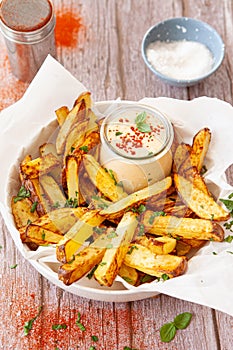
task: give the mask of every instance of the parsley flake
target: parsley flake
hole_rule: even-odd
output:
[[[40,305],[39,310],[36,316],[29,320],[30,321],[25,322],[24,326],[23,330],[24,328],[24,335],[27,336],[31,330],[33,326],[33,324],[39,316],[42,310],[42,305],[41,307]]]
[[[30,196],[30,192],[29,190],[25,190],[27,189],[22,185],[19,190],[16,197],[14,199],[14,203],[16,203],[16,202],[21,200],[25,198],[29,198]]]

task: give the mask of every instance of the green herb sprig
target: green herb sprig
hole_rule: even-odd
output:
[[[177,330],[182,330],[186,328],[190,323],[192,316],[192,314],[188,312],[184,312],[176,316],[173,321],[165,324],[160,328],[160,337],[163,342],[169,342],[174,339],[174,338],[176,334]]]
[[[23,330],[24,328],[24,335],[27,336],[31,330],[33,326],[33,324],[39,316],[42,310],[42,306],[40,306],[38,312],[36,316],[29,320],[30,321],[25,322],[24,326]]]
[[[29,198],[30,196],[30,191],[28,190],[22,185],[19,190],[16,197],[14,199],[14,203],[15,203],[25,198]]]
[[[145,111],[137,115],[136,119],[135,120],[137,129],[141,132],[146,133],[148,133],[152,131],[150,125],[146,123],[146,119],[147,115]]]

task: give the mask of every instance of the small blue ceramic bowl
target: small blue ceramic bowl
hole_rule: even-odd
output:
[[[180,87],[192,86],[200,82],[214,73],[220,66],[224,57],[224,44],[219,34],[211,26],[204,22],[191,18],[182,17],[178,18],[172,18],[159,23],[149,29],[144,36],[142,43],[142,55],[146,64],[152,72],[162,80],[168,84]],[[213,56],[213,64],[209,71],[197,78],[191,79],[175,79],[160,73],[159,71],[155,69],[149,61],[146,53],[149,45],[150,44],[156,41],[168,42],[177,41],[183,41],[185,40],[198,42],[205,45],[209,49]]]

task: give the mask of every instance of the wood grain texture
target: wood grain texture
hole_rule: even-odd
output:
[[[82,18],[83,28],[78,34],[77,46],[73,48],[58,46],[57,51],[59,61],[92,92],[93,99],[97,101],[117,98],[137,100],[145,96],[163,96],[187,100],[204,95],[221,99],[233,104],[232,82],[233,58],[233,6],[231,0],[85,0],[54,0],[55,9],[57,13],[68,11],[78,14]],[[206,307],[162,295],[157,297],[129,303],[115,303],[99,302],[78,297],[61,290],[42,277],[18,252],[1,217],[0,220],[1,227],[0,244],[0,289],[0,348],[4,350],[56,350],[89,350],[94,344],[97,350],[123,350],[126,346],[139,350],[231,350],[233,346],[233,318],[225,314]],[[226,44],[226,55],[222,66],[214,75],[196,86],[184,89],[169,86],[160,81],[145,67],[141,55],[141,42],[144,34],[148,28],[157,22],[167,18],[187,16],[206,21],[219,31]],[[1,109],[13,103],[22,96],[28,84],[19,82],[11,73],[4,43],[1,37],[0,64],[0,81]],[[164,323],[172,321],[176,315],[189,310],[193,315],[192,321],[186,330],[178,332],[174,340],[168,344],[160,342],[159,329]],[[23,325],[37,314],[39,306],[43,306],[42,312],[34,324],[30,336],[23,336]],[[67,324],[67,329],[56,331],[52,330],[53,322]],[[76,324],[79,311],[86,331],[81,331]],[[228,170],[228,178],[233,182],[233,173],[232,168]],[[98,336],[99,340],[95,344],[91,338],[92,334]],[[18,268],[9,268],[16,263]]]

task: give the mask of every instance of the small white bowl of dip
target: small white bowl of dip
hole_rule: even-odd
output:
[[[117,181],[122,184],[126,192],[131,193],[151,185],[169,175],[171,171],[172,161],[172,156],[171,147],[173,142],[174,134],[173,128],[171,123],[162,113],[155,109],[141,104],[126,102],[123,103],[105,118],[101,126],[100,135],[101,139],[100,154],[100,163],[107,169],[112,171],[116,177]]]
[[[181,17],[179,18],[171,18],[157,24],[149,29],[144,36],[142,43],[142,56],[147,66],[158,78],[171,85],[182,87],[191,86],[200,82],[214,73],[220,66],[223,60],[225,48],[222,39],[215,29],[206,23],[192,18]]]

